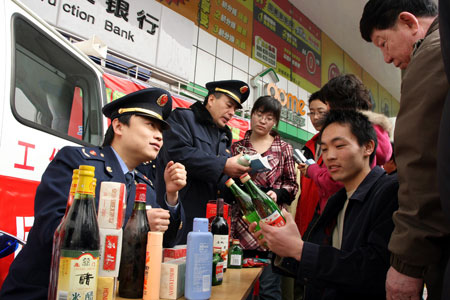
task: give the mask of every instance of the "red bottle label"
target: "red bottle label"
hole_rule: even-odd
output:
[[[119,237],[116,235],[106,235],[105,240],[105,246],[104,257],[103,270],[110,271],[116,270],[115,269],[117,258],[117,253],[118,241]]]
[[[269,216],[263,219],[261,219],[261,221],[267,224],[272,226],[281,227],[285,225],[286,224],[285,221],[282,216],[278,211],[276,211]]]

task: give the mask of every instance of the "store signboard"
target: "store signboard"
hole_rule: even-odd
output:
[[[321,30],[316,26],[287,0],[279,1],[268,0],[263,2],[255,2],[254,9],[253,38],[254,46],[253,57],[268,66],[275,67],[277,72],[298,85],[317,88],[321,86]],[[276,68],[270,55],[276,54]]]
[[[249,56],[251,56],[253,14],[253,1],[243,0],[199,0],[181,1],[159,0],[159,2],[177,12],[183,16],[191,20],[202,29]]]
[[[170,59],[181,60],[185,63],[169,70],[172,74],[186,79],[189,77],[192,41],[194,30],[194,23],[186,21],[183,17],[176,14],[169,14],[164,12],[165,7],[156,1],[120,0],[85,0],[81,1],[61,0],[22,0],[36,13],[50,23],[61,29],[83,38],[88,39],[95,35],[101,39],[109,48],[149,65],[159,67],[157,57],[159,43],[159,38],[162,28],[173,28],[172,24],[179,24],[179,30],[165,30],[164,34],[170,34],[171,45],[164,44],[165,49],[184,48],[178,51],[166,51],[166,55],[176,55],[172,57],[165,57],[165,62]]]

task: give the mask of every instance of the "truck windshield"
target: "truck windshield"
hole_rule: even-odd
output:
[[[14,46],[15,63],[13,67],[15,86],[12,102],[13,111],[17,119],[24,124],[73,141],[83,144],[100,145],[103,137],[101,106],[101,96],[99,80],[95,72],[68,50],[39,29],[17,15],[13,22],[13,28],[15,41]]]

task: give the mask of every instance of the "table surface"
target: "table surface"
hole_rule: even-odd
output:
[[[263,268],[245,268],[241,269],[227,269],[224,275],[224,279],[221,285],[215,286],[212,287],[211,300],[229,299],[245,299],[250,293],[252,289],[254,284],[261,274]],[[118,296],[117,295],[116,300],[121,300],[126,299]],[[182,297],[178,299],[186,299]]]

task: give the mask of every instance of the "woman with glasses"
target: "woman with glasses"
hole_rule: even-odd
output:
[[[263,157],[267,157],[272,169],[269,171],[251,174],[252,180],[274,200],[278,205],[289,204],[293,201],[298,190],[298,185],[296,181],[296,172],[293,157],[293,149],[291,145],[281,140],[280,135],[272,128],[279,123],[281,111],[281,103],[271,96],[262,96],[257,99],[253,106],[251,113],[251,130],[247,131],[243,139],[233,144],[231,148],[233,155],[241,153],[251,155],[259,153]],[[233,208],[232,233],[235,238],[239,238],[240,242],[244,249],[244,257],[258,257],[263,258],[267,257],[267,252],[259,246],[257,241],[248,230],[248,225],[242,218],[242,214],[235,204]],[[259,293],[260,299],[281,299],[280,276],[271,272],[271,267],[267,266],[264,270],[260,278],[260,289]]]

